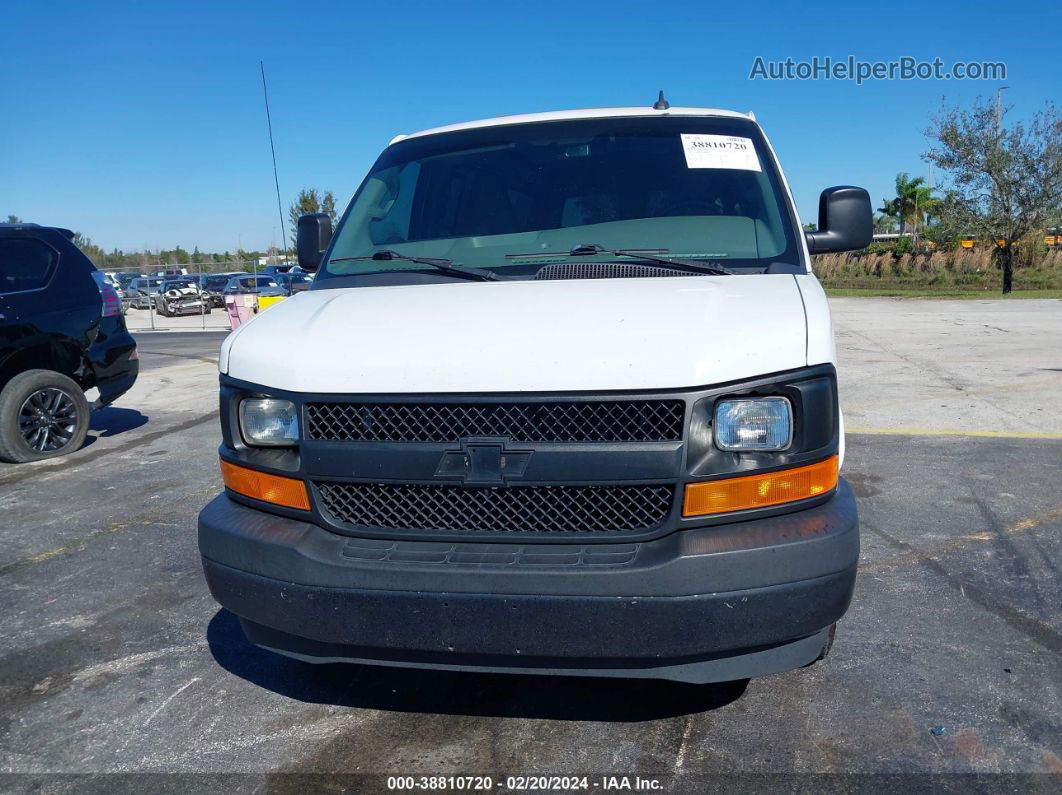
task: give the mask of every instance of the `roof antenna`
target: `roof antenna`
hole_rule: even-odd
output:
[[[669,102],[665,99],[663,90],[660,90],[658,98],[655,104],[652,106],[654,110],[666,110],[670,108]]]

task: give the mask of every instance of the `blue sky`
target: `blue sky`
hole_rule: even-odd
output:
[[[650,104],[661,87],[673,104],[754,110],[779,154],[804,221],[814,220],[820,189],[842,183],[866,186],[878,206],[899,171],[924,174],[925,128],[941,102],[966,103],[979,95],[994,95],[1000,81],[787,82],[749,81],[753,60],[821,57],[893,60],[905,55],[927,60],[1004,61],[1008,67],[1006,100],[1014,117],[1026,117],[1060,92],[1058,32],[1062,27],[1059,2],[825,4],[656,2],[404,3],[106,3],[35,3],[11,0],[5,5],[0,64],[6,106],[0,124],[0,214],[78,229],[108,250],[199,246],[203,250],[259,249],[281,239],[258,67],[265,60],[284,205],[306,185],[333,191],[344,206],[368,167],[394,134],[477,118],[544,110]]]

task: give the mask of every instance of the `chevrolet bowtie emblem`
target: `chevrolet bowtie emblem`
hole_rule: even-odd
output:
[[[461,449],[448,451],[444,454],[435,473],[437,478],[458,479],[468,484],[491,485],[503,485],[510,479],[523,477],[533,451],[506,448],[506,439],[480,439],[470,438],[461,441]]]

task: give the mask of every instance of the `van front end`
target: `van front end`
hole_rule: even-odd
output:
[[[858,557],[858,523],[852,490],[836,476],[839,447],[835,373],[829,364],[753,380],[688,391],[589,394],[444,396],[297,394],[224,378],[221,401],[224,436],[221,453],[228,488],[199,515],[199,538],[207,580],[216,600],[239,617],[248,639],[261,646],[305,660],[516,672],[664,678],[690,682],[722,681],[779,672],[814,662],[827,651],[833,626],[850,604]],[[729,452],[712,443],[717,412],[736,401],[780,398],[793,408],[792,443],[784,454]],[[246,445],[240,423],[241,403],[265,397],[292,405],[300,427],[298,447],[279,450]]]
[[[872,239],[867,191],[845,185],[822,192],[818,230],[804,233],[772,150],[751,115],[658,105],[653,107],[539,114],[454,125],[394,139],[371,168],[334,231],[325,213],[298,219],[298,263],[317,274],[311,286],[231,333],[221,350],[221,469],[226,489],[199,514],[199,543],[209,589],[257,645],[303,660],[462,670],[670,679],[694,684],[739,679],[803,667],[824,657],[852,597],[860,550],[854,495],[839,473],[845,451],[829,307],[810,266],[810,253],[862,248]]]

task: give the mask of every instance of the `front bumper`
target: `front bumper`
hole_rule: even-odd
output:
[[[194,314],[198,314],[211,306],[210,300],[190,299],[166,299],[156,302],[156,310],[161,312],[164,309],[172,315]]]
[[[400,666],[675,679],[692,682],[721,681],[783,671],[813,662],[823,650],[829,628],[845,613],[851,599],[858,556],[858,524],[853,493],[842,480],[835,498],[815,507],[779,516],[680,531],[643,543],[564,545],[393,541],[353,538],[244,506],[221,494],[199,516],[199,541],[207,581],[215,599],[238,616],[250,641],[279,652],[312,661],[351,661]]]

